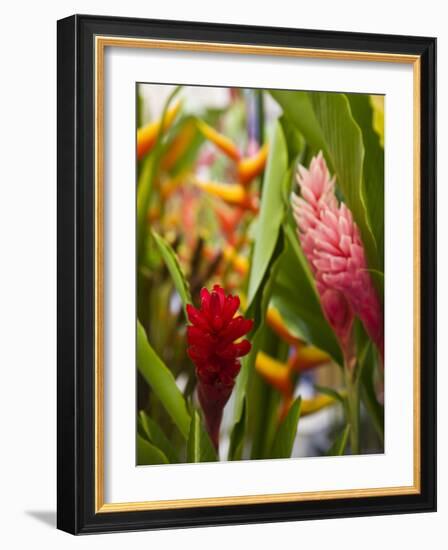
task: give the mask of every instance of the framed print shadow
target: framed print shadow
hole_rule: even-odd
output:
[[[73,534],[434,511],[436,507],[436,127],[436,41],[432,38],[378,35],[74,15],[58,23],[58,528]]]

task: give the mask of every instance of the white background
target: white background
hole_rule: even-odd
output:
[[[442,547],[446,538],[448,514],[447,440],[448,408],[443,389],[448,386],[448,373],[443,361],[442,348],[439,375],[439,513],[432,514],[216,528],[75,538],[54,530],[55,490],[55,470],[56,302],[55,295],[56,273],[56,20],[74,12],[161,18],[403,34],[439,36],[439,150],[444,154],[448,147],[447,109],[448,85],[448,36],[442,2],[436,1],[395,3],[379,0],[366,3],[345,1],[312,3],[280,0],[270,4],[229,0],[223,2],[168,0],[162,3],[89,0],[85,2],[10,2],[2,13],[0,111],[1,163],[0,233],[1,237],[0,304],[0,435],[0,541],[5,548],[43,547],[48,548],[120,548],[124,546],[163,548],[179,546],[183,548],[242,548],[255,543],[261,548],[270,548],[282,541],[289,546],[375,549],[399,545],[411,550],[433,543],[436,549]],[[439,233],[439,279],[442,283],[448,277],[448,265],[445,242],[448,229],[448,218],[440,208]],[[438,203],[442,206],[448,199],[448,170],[440,154]],[[439,332],[442,342],[447,328],[443,313],[448,304],[447,287],[441,283],[439,291]]]

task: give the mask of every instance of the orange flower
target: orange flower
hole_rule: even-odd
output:
[[[192,182],[201,189],[209,194],[220,198],[228,204],[233,205],[256,212],[258,212],[259,199],[257,195],[248,193],[242,185],[236,183],[232,184],[223,183],[211,181],[203,181],[193,176]]]
[[[161,129],[162,122],[160,119],[150,123],[143,127],[137,130],[137,157],[140,161],[154,146]],[[181,103],[178,100],[173,106],[166,111],[162,131],[166,131],[170,127],[179,111]]]
[[[290,376],[290,369],[288,365],[279,361],[260,351],[257,355],[255,363],[255,367],[257,371],[267,382],[278,390],[288,399],[292,394],[293,388]]]
[[[198,120],[197,125],[202,134],[233,161],[236,163],[237,174],[239,183],[246,186],[255,178],[263,172],[266,164],[268,152],[268,144],[264,144],[255,155],[248,157],[244,157],[242,153],[238,147],[231,139],[217,131],[202,120]]]
[[[302,344],[302,341],[291,333],[287,327],[285,323],[278,310],[272,306],[269,306],[266,317],[267,324],[278,334],[283,340],[292,345],[298,345]]]
[[[250,183],[253,179],[261,174],[265,167],[269,148],[267,143],[265,143],[256,154],[250,157],[241,158],[237,166],[238,179],[241,184],[246,185]]]
[[[241,154],[237,146],[233,142],[232,140],[220,133],[203,121],[198,119],[197,124],[198,128],[204,136],[217,146],[221,151],[234,161],[238,162],[241,158]]]
[[[168,171],[173,168],[178,160],[186,151],[196,133],[196,127],[192,119],[188,119],[182,127],[179,132],[172,141],[162,159],[161,164],[163,169]]]
[[[302,372],[331,362],[331,359],[328,354],[313,346],[309,345],[298,345],[295,349],[290,359],[290,365],[292,369],[298,372]]]

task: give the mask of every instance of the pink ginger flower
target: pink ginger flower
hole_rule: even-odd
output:
[[[293,193],[292,200],[293,213],[298,227],[298,235],[303,249],[314,275],[323,310],[341,345],[345,359],[350,365],[354,360],[352,336],[353,317],[358,316],[367,332],[378,348],[384,359],[384,340],[383,311],[368,271],[364,248],[359,231],[350,211],[344,203],[338,204],[334,191],[335,178],[331,178],[321,151],[311,162],[308,170],[302,166],[298,167],[297,179],[301,194],[301,198]]]

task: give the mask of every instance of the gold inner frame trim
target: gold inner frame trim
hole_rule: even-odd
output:
[[[94,48],[95,60],[95,366],[95,504],[95,513],[104,513],[232,505],[291,502],[416,494],[420,493],[421,470],[420,443],[421,439],[420,410],[420,249],[421,230],[420,209],[420,88],[421,84],[420,57],[415,55],[283,47],[262,46],[242,44],[127,38],[111,36],[96,36]],[[407,486],[269,494],[136,502],[106,503],[104,499],[104,56],[106,47],[137,48],[180,51],[292,57],[335,60],[362,61],[411,64],[413,68],[413,152],[414,254],[413,277],[414,313],[413,412],[413,485]]]

